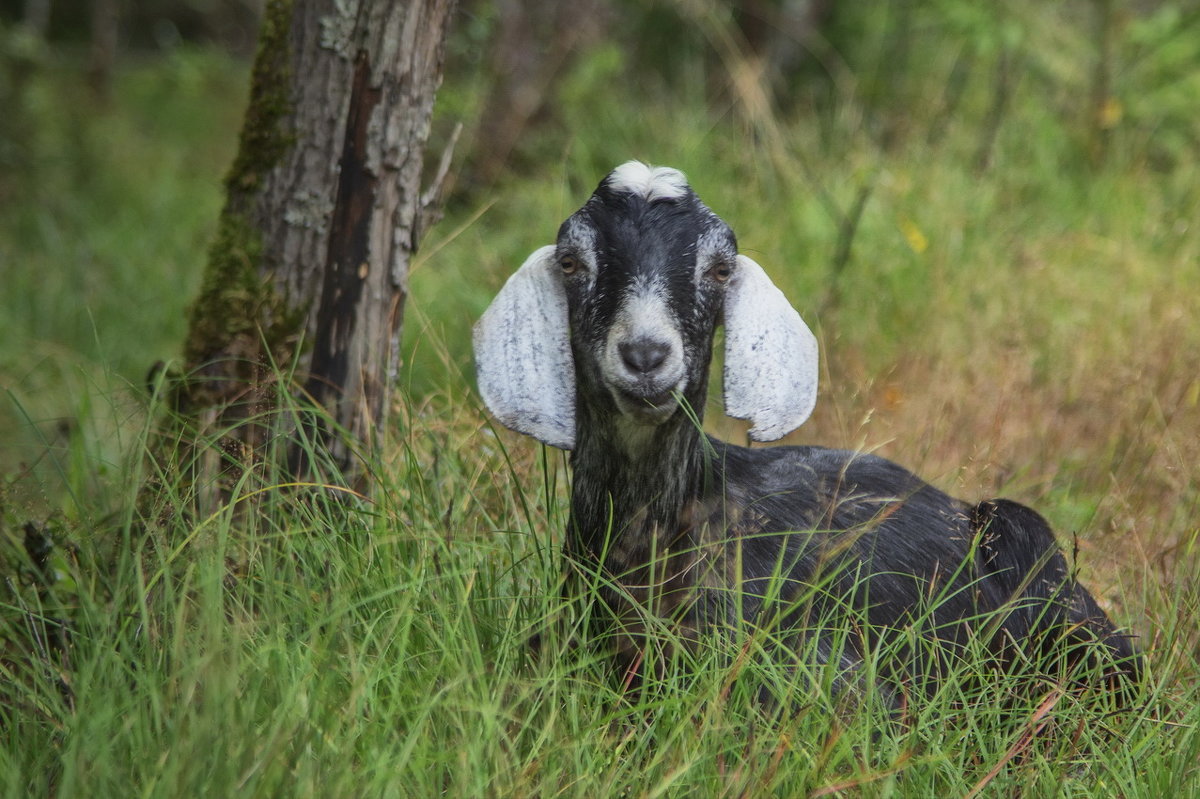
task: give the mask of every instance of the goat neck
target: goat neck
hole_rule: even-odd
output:
[[[706,453],[708,438],[700,431],[704,404],[706,369],[699,382],[701,390],[685,392],[684,398],[695,413],[693,418],[680,407],[672,416],[658,425],[647,425],[619,413],[610,401],[578,398],[579,437],[571,458],[573,474],[570,534],[570,548],[578,554],[593,558],[616,557],[628,565],[654,551],[662,553],[681,544],[680,537],[687,534],[686,509],[712,491],[712,470]]]

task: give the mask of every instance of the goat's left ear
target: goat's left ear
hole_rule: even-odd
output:
[[[486,405],[502,424],[557,448],[573,449],[575,436],[575,386],[573,361],[569,340],[566,296],[555,258],[555,246],[548,246],[535,251],[507,281],[475,326],[473,340],[479,391]]]
[[[773,284],[760,266],[748,257],[738,255],[736,268],[727,285],[724,312],[725,332],[724,392],[726,413],[731,417],[749,420],[754,424],[748,434],[755,441],[775,441],[798,427],[809,417],[816,402],[818,375],[818,350],[816,338],[780,290]]]

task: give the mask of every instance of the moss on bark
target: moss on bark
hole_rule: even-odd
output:
[[[286,122],[292,112],[290,92],[292,81],[289,44],[294,0],[269,0],[265,9],[256,58],[252,73],[251,94],[241,133],[238,153],[226,180],[226,187],[231,197],[240,193],[254,193],[261,185],[263,177],[295,142],[294,132],[288,129]]]
[[[295,339],[304,318],[303,310],[289,309],[274,285],[272,275],[264,273],[262,237],[254,223],[255,207],[267,175],[296,142],[296,135],[288,126],[291,110],[290,34],[294,0],[270,0],[265,10],[252,77],[249,103],[241,130],[238,153],[225,180],[227,197],[209,253],[200,293],[191,309],[184,357],[193,368],[222,358],[260,360],[265,353],[278,362],[286,360],[288,353],[281,345]],[[268,352],[259,354],[265,339]]]

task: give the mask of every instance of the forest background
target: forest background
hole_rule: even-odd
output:
[[[685,795],[1192,795],[1200,784],[1200,479],[1200,5],[1194,2],[893,0],[874,3],[589,0],[579,4],[461,1],[454,17],[428,157],[433,164],[462,124],[441,222],[427,232],[411,270],[401,383],[383,449],[366,464],[380,490],[352,501],[269,478],[202,519],[175,512],[197,488],[157,471],[148,448],[167,409],[148,374],[178,359],[236,146],[260,11],[252,1],[97,0],[86,15],[62,2],[0,3],[0,577],[0,783],[7,795]],[[678,167],[805,316],[821,340],[823,385],[814,418],[788,441],[856,448],[889,456],[960,497],[1011,496],[1048,516],[1087,586],[1148,653],[1149,678],[1134,709],[1104,714],[1050,686],[1024,704],[997,702],[965,678],[894,726],[880,707],[831,711],[818,681],[799,711],[781,715],[755,703],[717,660],[667,677],[661,689],[631,701],[589,656],[530,659],[524,641],[556,612],[567,476],[562,455],[493,427],[473,390],[469,329],[507,275],[579,205],[608,170],[631,157]],[[732,441],[745,435],[713,399],[707,425]],[[144,485],[157,481],[155,505],[146,508]]]

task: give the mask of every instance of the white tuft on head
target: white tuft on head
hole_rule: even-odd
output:
[[[687,177],[678,170],[668,167],[653,167],[640,161],[632,160],[619,166],[611,172],[606,181],[609,187],[615,191],[640,195],[648,201],[663,199],[675,199],[685,196],[688,190]]]

